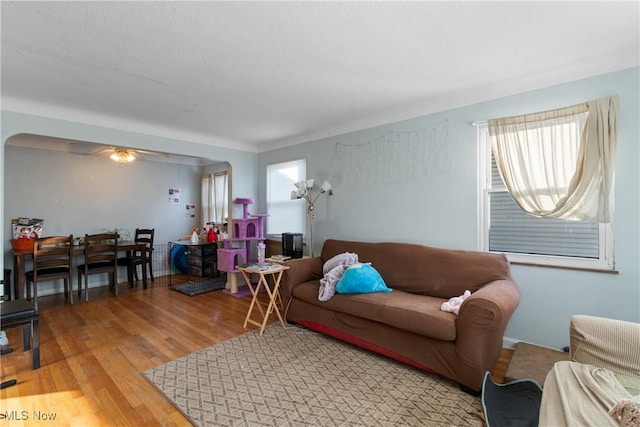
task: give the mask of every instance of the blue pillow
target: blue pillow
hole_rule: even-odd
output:
[[[387,287],[383,279],[380,275],[370,264],[361,263],[357,263],[352,265],[346,270],[336,286],[336,293],[352,294],[380,292],[391,292],[391,289]]]

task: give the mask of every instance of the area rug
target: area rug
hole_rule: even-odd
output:
[[[147,371],[142,374],[153,384],[196,426],[480,426],[482,422],[472,414],[482,409],[480,399],[461,392],[455,382],[416,369],[332,338],[294,326],[269,325],[261,337],[255,330]]]

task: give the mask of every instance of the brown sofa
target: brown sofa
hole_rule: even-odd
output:
[[[326,240],[320,257],[297,259],[286,262],[290,269],[286,271],[281,288],[286,320],[385,355],[392,358],[457,381],[463,390],[476,393],[481,390],[484,373],[493,369],[502,347],[504,330],[519,301],[519,291],[510,274],[509,263],[505,256],[481,252],[441,249],[406,243],[371,243],[336,240]],[[337,294],[327,301],[319,301],[319,281],[323,276],[323,263],[344,251],[358,254],[360,262],[371,262],[392,292],[361,294]],[[466,289],[473,293],[461,305],[458,315],[440,310],[442,303],[453,297],[462,295]]]

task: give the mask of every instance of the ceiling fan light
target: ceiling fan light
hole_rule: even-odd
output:
[[[116,149],[114,153],[110,156],[111,159],[118,162],[122,164],[125,164],[131,162],[135,160],[135,156],[129,151],[125,149]]]

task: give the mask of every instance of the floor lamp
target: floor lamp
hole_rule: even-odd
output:
[[[319,196],[324,193],[328,195],[332,195],[331,184],[325,180],[320,187],[315,195],[313,191],[314,183],[315,179],[310,179],[295,183],[296,190],[291,192],[291,200],[304,198],[307,202],[307,214],[309,225],[309,234],[310,256],[314,258],[313,236],[313,232],[315,216],[315,203]]]

